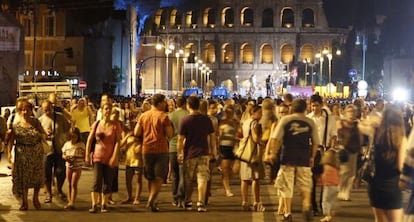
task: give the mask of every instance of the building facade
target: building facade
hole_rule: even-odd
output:
[[[293,85],[306,85],[323,83],[321,79],[330,79],[330,70],[323,69],[333,58],[344,42],[347,35],[347,30],[330,28],[327,22],[323,8],[322,0],[311,0],[307,1],[293,0],[265,0],[261,1],[245,0],[225,0],[214,3],[205,3],[198,8],[191,11],[184,11],[171,7],[158,9],[154,15],[150,17],[142,37],[138,57],[138,68],[143,91],[151,93],[160,90],[178,91],[194,85],[207,89],[214,84],[215,86],[224,85],[234,91],[238,90],[247,93],[253,89],[257,94],[265,88],[265,79],[270,76],[273,83],[280,85],[286,81]]]

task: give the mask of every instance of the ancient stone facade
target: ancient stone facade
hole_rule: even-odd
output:
[[[345,40],[348,30],[329,28],[322,5],[322,0],[301,1],[297,0],[264,0],[260,1],[246,0],[224,0],[214,4],[206,4],[192,11],[183,11],[173,8],[160,8],[153,17],[148,18],[153,21],[153,27],[144,34],[144,40],[141,45],[141,58],[148,58],[158,53],[158,62],[150,61],[142,69],[143,88],[150,88],[176,90],[189,86],[190,79],[196,80],[201,87],[206,78],[210,78],[217,85],[231,81],[235,89],[247,87],[242,83],[255,77],[257,84],[257,88],[263,88],[268,75],[277,80],[284,76],[298,75],[297,78],[304,77],[305,73],[295,73],[295,66],[307,64],[316,70],[320,61],[319,55],[333,54]],[[185,59],[193,52],[196,57],[196,64],[189,64]],[[210,74],[195,67],[204,64],[211,70]],[[153,49],[155,44],[161,44],[160,51]],[[147,44],[150,38],[153,44]],[[185,58],[182,62],[179,58]]]

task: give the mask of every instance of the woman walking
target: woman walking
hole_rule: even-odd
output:
[[[404,123],[401,110],[397,106],[389,105],[384,111],[382,120],[379,126],[375,131],[374,136],[374,149],[375,171],[375,175],[368,187],[368,192],[371,206],[372,206],[376,222],[394,222],[403,220],[402,197],[402,193],[398,186],[401,171],[403,167],[404,155],[403,147],[406,143]]]

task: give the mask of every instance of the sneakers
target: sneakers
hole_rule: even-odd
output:
[[[185,201],[184,208],[186,210],[191,211],[192,209],[192,201],[187,201],[186,203]]]
[[[207,209],[204,203],[200,202],[197,202],[197,211],[200,212],[206,212],[207,210]]]
[[[257,212],[263,212],[265,211],[265,207],[263,206],[261,202],[255,202],[253,206],[253,210]]]

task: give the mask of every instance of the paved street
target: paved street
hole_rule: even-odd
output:
[[[80,180],[80,188],[75,211],[67,211],[63,210],[64,203],[55,198],[51,204],[42,204],[41,210],[34,210],[33,206],[30,201],[29,207],[29,211],[24,212],[18,211],[19,203],[11,193],[11,177],[3,175],[0,179],[0,221],[11,221],[16,222],[25,221],[44,221],[65,222],[84,221],[93,222],[120,221],[124,222],[133,221],[157,222],[170,221],[195,221],[199,222],[216,221],[224,222],[247,221],[255,222],[266,221],[277,221],[276,208],[276,192],[273,186],[265,184],[266,180],[261,187],[263,201],[266,208],[265,213],[247,212],[241,211],[240,203],[241,203],[239,184],[237,179],[232,179],[232,190],[236,195],[233,197],[225,197],[220,180],[220,175],[216,172],[214,173],[211,202],[206,213],[189,212],[173,207],[171,204],[170,186],[166,184],[163,188],[159,198],[159,206],[162,212],[156,213],[148,212],[145,206],[145,199],[147,196],[146,184],[144,186],[141,205],[137,206],[117,204],[109,208],[111,212],[104,214],[100,213],[96,214],[92,214],[88,213],[90,202],[91,171],[84,170]],[[365,188],[361,188],[354,191],[352,195],[352,201],[348,202],[338,202],[336,221],[351,222],[364,222],[373,221],[372,213],[368,203],[367,194]],[[302,221],[300,200],[300,196],[296,193],[293,203],[293,221]],[[120,192],[114,195],[114,199],[119,202],[126,197],[125,187],[123,182],[125,171],[121,169],[119,173],[120,188]],[[0,173],[9,173],[5,160],[0,161]],[[320,217],[315,217],[313,221],[319,221]],[[40,199],[44,201],[44,196],[42,192]]]

